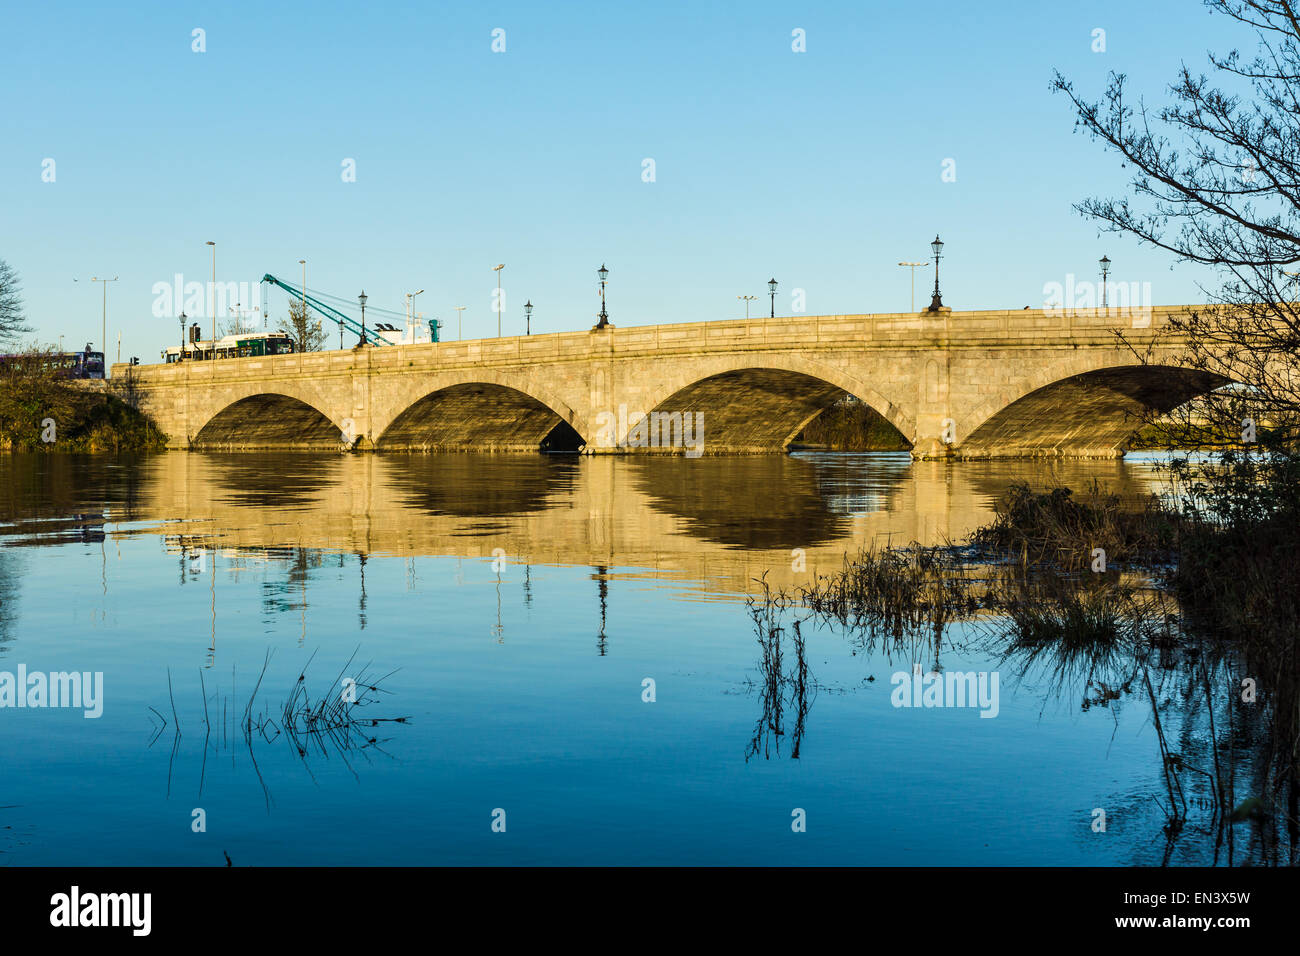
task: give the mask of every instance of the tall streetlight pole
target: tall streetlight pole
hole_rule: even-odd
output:
[[[609,327],[606,305],[605,288],[609,271],[603,263],[598,271],[598,275],[600,283],[601,307],[598,322],[595,328],[599,330]]]
[[[771,302],[770,318],[775,318],[775,309],[774,305],[778,282],[773,277],[768,283]]]
[[[1111,261],[1107,256],[1104,255],[1099,261],[1102,284],[1102,289],[1101,304],[1103,309],[1107,309],[1107,287],[1106,289],[1107,276],[1110,269]]]
[[[179,317],[180,329],[181,334],[180,343],[180,353],[178,357],[178,362],[184,361],[186,323],[188,317],[183,310]]]
[[[931,244],[935,265],[935,285],[932,302],[927,311],[932,312],[940,312],[944,307],[942,303],[939,282],[939,262],[944,244],[936,233],[936,238]]]
[[[366,331],[364,311],[367,297],[363,290],[359,296],[359,300],[361,312],[361,328],[360,339],[357,347],[362,349],[366,344]]]
[[[923,262],[899,262],[898,265],[902,267],[909,267],[911,272],[911,311],[915,312],[915,269],[918,267],[924,267],[929,263]]]
[[[423,289],[416,292],[406,294],[409,314],[407,331],[410,335],[413,345],[415,341],[415,297],[423,293]]]
[[[462,306],[454,307],[454,308],[458,313],[458,342],[462,337],[462,324],[463,312],[467,307]]]
[[[493,267],[493,271],[497,273],[498,278],[497,297],[494,304],[498,317],[498,337],[501,337],[502,330],[501,325],[502,306],[501,297],[501,273],[505,266],[503,263]]]
[[[102,328],[101,332],[102,336],[102,347],[105,357],[105,364],[107,360],[106,313],[106,291],[108,282],[118,281],[118,275],[111,279],[100,279],[96,277],[92,277],[91,282],[102,282]]]
[[[531,333],[530,328],[531,313],[533,309],[533,306],[530,300],[525,303],[524,309],[526,316],[526,336],[530,336]]]
[[[212,340],[213,360],[216,356],[216,343],[217,339],[216,330],[215,288],[216,278],[216,245],[215,241],[207,241],[206,244],[212,247],[212,270],[211,293],[212,335]]]
[[[302,337],[304,341],[306,337],[307,307],[306,295],[307,285],[307,280],[306,259],[300,259],[298,264],[302,265],[302,297],[301,306],[304,335]]]
[[[750,306],[750,302],[756,300],[757,296],[749,295],[743,295],[741,296],[737,296],[737,299],[745,301],[746,311],[746,318],[750,318],[749,312]]]

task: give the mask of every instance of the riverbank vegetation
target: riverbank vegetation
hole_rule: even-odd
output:
[[[62,377],[48,350],[31,349],[8,357],[0,369],[0,450],[13,451],[118,453],[163,450],[166,446],[166,436],[139,407],[130,381],[73,380]]]
[[[828,626],[867,652],[881,652],[930,673],[942,673],[944,655],[978,653],[997,662],[1004,679],[1076,700],[1079,710],[1138,708],[1147,711],[1155,736],[1165,861],[1284,864],[1297,862],[1300,730],[1300,557],[1295,514],[1280,509],[1224,513],[1185,485],[1158,496],[1125,499],[1095,485],[1078,496],[1069,489],[1036,490],[1016,484],[995,504],[995,518],[958,543],[872,547],[846,559],[842,570],[817,577],[791,594],[765,592],[754,615],[767,621],[769,633]]]

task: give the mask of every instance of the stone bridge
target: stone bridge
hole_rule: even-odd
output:
[[[1163,413],[1225,382],[1177,365],[1181,345],[1159,334],[1175,306],[1147,310],[1001,311],[805,316],[636,327],[148,366],[114,365],[113,378],[131,377],[141,403],[179,449],[339,448],[342,440],[361,450],[535,451],[542,447],[583,449],[587,452],[774,453],[784,451],[810,420],[848,394],[872,406],[911,443],[915,457],[1117,457],[1149,408]],[[1120,331],[1147,359],[1142,361],[1115,334]]]

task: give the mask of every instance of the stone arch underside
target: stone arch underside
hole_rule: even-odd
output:
[[[492,383],[470,382],[445,387],[421,397],[399,414],[377,439],[376,448],[382,451],[499,451],[520,452],[541,450],[545,442],[564,450],[576,450],[583,441],[568,423],[554,410],[539,400],[516,389]]]
[[[674,392],[651,410],[652,414],[675,416],[695,415],[694,421],[703,425],[702,453],[708,454],[783,452],[808,423],[827,408],[850,393],[843,388],[810,374],[774,368],[752,367],[726,371],[700,379]],[[687,449],[664,440],[665,423],[661,416],[657,434],[660,447],[649,447],[644,450],[680,453]],[[635,448],[636,429],[630,429],[625,442]]]
[[[280,393],[260,393],[237,400],[226,406],[209,420],[192,440],[192,447],[203,449],[273,449],[340,448],[341,429],[315,407],[298,399]]]
[[[1028,457],[1118,457],[1152,412],[1164,414],[1200,395],[1226,385],[1228,380],[1208,372],[1168,366],[1149,365],[1108,368],[1075,375],[1037,388],[992,415],[957,445],[957,456],[968,458]]]

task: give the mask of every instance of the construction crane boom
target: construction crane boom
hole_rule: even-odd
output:
[[[262,283],[269,283],[279,287],[300,301],[304,301],[323,317],[335,323],[360,337],[363,331],[360,323],[346,314],[316,298],[291,284],[269,274],[262,276]],[[381,346],[392,344],[380,335],[372,328],[364,328],[365,342],[372,345]]]

